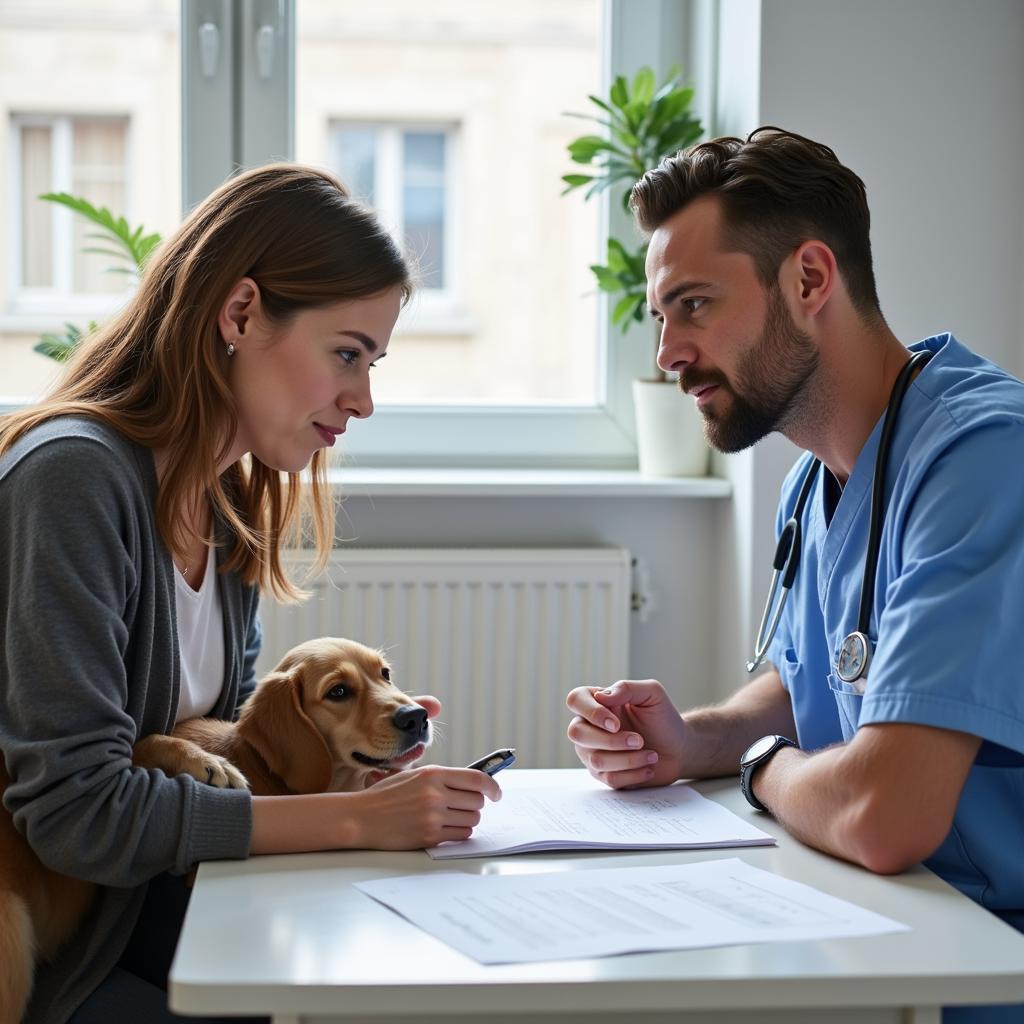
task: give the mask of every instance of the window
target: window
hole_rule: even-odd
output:
[[[132,283],[129,275],[106,272],[118,261],[99,253],[83,253],[84,248],[102,247],[85,220],[62,207],[36,198],[47,191],[64,191],[84,197],[150,232],[168,235],[181,221],[181,0],[34,0],[30,3],[0,3],[0,221],[4,226],[4,244],[0,249],[0,394],[20,402],[40,394],[52,379],[59,364],[33,350],[43,332],[63,333],[68,322],[84,330],[90,321],[104,322],[123,302]]]
[[[14,115],[12,122],[15,170],[11,208],[17,212],[18,236],[14,266],[14,288],[17,304],[90,308],[90,297],[124,293],[126,284],[122,276],[106,272],[111,261],[101,253],[86,251],[97,248],[84,221],[63,208],[39,200],[40,194],[65,191],[122,214],[127,208],[126,158],[128,119],[112,117]],[[92,303],[93,308],[104,309],[107,303]]]
[[[375,208],[385,224],[416,258],[419,265],[419,284],[435,307],[442,303],[452,304],[456,298],[452,246],[453,199],[452,156],[455,128],[390,124],[363,124],[356,122],[335,122],[331,128],[332,167],[354,194]]]

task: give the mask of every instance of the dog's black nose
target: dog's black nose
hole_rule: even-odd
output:
[[[424,738],[428,729],[427,710],[417,705],[406,705],[398,708],[393,715],[393,723],[398,730],[417,740]]]

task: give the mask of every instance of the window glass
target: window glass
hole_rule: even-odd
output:
[[[446,186],[445,135],[437,132],[405,131],[403,135],[402,220],[402,234],[418,261],[422,287],[430,289],[442,289],[445,283],[445,208]]]
[[[71,122],[72,142],[72,160],[69,172],[72,194],[86,199],[98,208],[106,207],[116,216],[127,216],[126,125],[125,119],[73,118]],[[96,227],[80,217],[74,217],[73,222],[72,246],[73,257],[72,291],[77,293],[124,292],[127,283],[118,269],[122,263],[97,249],[111,248],[104,240],[96,238]]]
[[[376,170],[377,131],[375,128],[340,125],[335,130],[334,162],[346,184],[354,195],[372,205],[376,202],[375,176]]]
[[[397,0],[372,6],[361,0],[304,0],[296,6],[296,159],[330,168],[371,204],[418,264],[420,289],[400,319],[388,358],[374,374],[377,404],[528,404],[595,405],[601,358],[598,324],[599,298],[588,266],[600,260],[599,204],[561,195],[561,175],[573,170],[565,149],[568,142],[586,131],[585,123],[564,115],[588,109],[587,94],[601,92],[605,32],[602,0],[521,0],[514,4],[481,3],[476,0]]]
[[[26,286],[44,288],[53,286],[53,207],[48,204],[36,201],[34,197],[50,190],[52,186],[52,128],[48,125],[25,125],[20,133],[22,195],[19,203],[21,219],[21,278]]]

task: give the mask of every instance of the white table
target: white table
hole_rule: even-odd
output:
[[[169,981],[171,1009],[184,1014],[271,1014],[277,1024],[361,1021],[376,1024],[503,1024],[527,1020],[576,1024],[614,1024],[619,1021],[685,1024],[864,1024],[871,1022],[939,1024],[942,1003],[1024,1002],[1024,937],[920,867],[898,877],[881,877],[818,853],[790,838],[771,818],[748,809],[734,780],[721,780],[696,787],[779,838],[779,847],[645,853],[535,854],[434,863],[425,853],[352,852],[268,857],[204,864],[200,869]],[[359,880],[440,870],[482,873],[543,872],[688,862],[731,856],[829,892],[912,926],[911,932],[867,938],[741,946],[522,965],[483,966],[444,945],[350,886]],[[566,772],[509,770],[498,776],[503,788],[568,778]]]

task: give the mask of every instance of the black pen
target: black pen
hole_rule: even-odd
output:
[[[501,748],[466,766],[468,768],[482,771],[490,776],[494,775],[499,771],[513,764],[515,760],[515,748]]]

